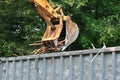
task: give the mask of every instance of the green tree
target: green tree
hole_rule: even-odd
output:
[[[44,24],[42,19],[41,18],[36,12],[34,8],[30,5],[28,1],[24,0],[23,1],[21,0],[2,0],[4,1],[0,1],[0,14],[1,12],[0,17],[0,44],[1,42],[0,47],[1,47],[0,50],[0,55],[5,56],[11,56],[13,53],[16,54],[20,55],[27,54],[30,52],[29,43],[31,43],[36,40],[40,40],[41,37],[45,28],[42,26],[45,26],[45,24]]]
[[[77,39],[67,50],[73,50],[88,49],[92,48],[90,44],[94,44],[96,48],[97,47],[102,47],[104,42],[108,47],[111,46],[119,46],[120,44],[120,1],[118,0],[48,0],[54,5],[62,5],[65,15],[69,15],[73,21],[77,23],[79,27],[80,31],[79,36]],[[36,12],[34,7],[26,0],[1,0],[0,3],[0,56],[10,56],[15,53],[16,54],[21,55],[25,55],[29,54],[32,50],[32,48],[28,46],[31,42],[32,43],[37,40],[40,40],[46,28],[46,25],[40,15]]]

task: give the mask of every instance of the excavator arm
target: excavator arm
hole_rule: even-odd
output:
[[[37,11],[42,17],[46,22],[47,24],[47,28],[43,36],[41,41],[40,42],[42,43],[29,44],[32,45],[39,45],[42,47],[34,52],[35,54],[49,52],[61,51],[62,49],[62,51],[66,49],[69,45],[75,41],[78,35],[79,31],[77,24],[72,21],[69,16],[65,16],[63,12],[62,7],[60,6],[55,7],[51,6],[47,0],[29,0],[30,3],[34,3],[34,5]]]
[[[44,20],[48,21],[53,18],[58,18],[59,16],[58,12],[56,12],[62,8],[59,6],[55,8],[50,5],[47,0],[29,0],[30,3],[34,3],[34,4],[36,8],[36,9],[41,16],[42,16]]]

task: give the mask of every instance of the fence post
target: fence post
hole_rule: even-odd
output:
[[[2,80],[2,61],[0,59],[0,80]]]

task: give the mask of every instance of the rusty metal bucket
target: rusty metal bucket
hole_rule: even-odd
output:
[[[46,30],[44,36],[42,38],[42,42],[45,43],[46,46],[51,45],[50,43],[55,44],[51,47],[54,48],[55,48],[56,45],[56,47],[55,51],[57,48],[58,51],[61,50],[63,51],[64,50],[72,43],[75,41],[78,36],[79,32],[79,31],[78,27],[76,23],[72,22],[69,16],[67,16],[65,20],[62,21],[62,24],[55,24],[57,25],[52,24],[56,27],[55,28],[54,30],[50,28],[52,27],[49,25]]]

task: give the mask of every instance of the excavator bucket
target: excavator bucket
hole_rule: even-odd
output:
[[[54,29],[53,30],[51,26],[48,26],[42,39],[42,42],[44,43],[44,47],[46,44],[46,46],[50,46],[48,47],[53,49],[53,51],[60,51],[61,50],[62,51],[66,49],[69,45],[75,41],[78,36],[79,32],[79,31],[78,27],[76,23],[72,22],[69,16],[67,16],[65,21],[64,19],[62,22],[64,24],[61,25],[60,23],[56,24],[54,24],[52,25],[56,28]],[[53,47],[52,45],[53,43]]]
[[[54,24],[52,25],[56,28],[52,29],[52,26],[48,25],[46,30],[42,38],[42,40],[40,44],[41,46],[41,48],[32,52],[35,54],[37,54],[49,52],[62,51],[64,50],[77,39],[79,32],[79,30],[77,24],[72,21],[68,15],[65,20],[62,21],[63,24],[62,25],[58,23],[59,24]]]

